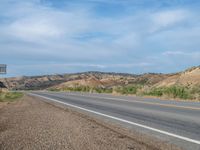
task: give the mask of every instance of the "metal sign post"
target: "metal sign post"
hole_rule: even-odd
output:
[[[4,64],[0,64],[0,74],[6,74],[7,69],[7,65]]]
[[[8,65],[2,64],[0,64],[0,74],[6,74],[7,66]],[[1,81],[0,84],[0,92],[4,91],[2,90],[4,89],[1,89],[5,87],[3,83]]]

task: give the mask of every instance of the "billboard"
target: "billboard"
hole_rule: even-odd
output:
[[[0,74],[6,74],[6,72],[7,66],[4,64],[0,64]]]

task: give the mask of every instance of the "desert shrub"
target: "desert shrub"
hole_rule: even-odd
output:
[[[23,95],[23,93],[19,92],[1,92],[0,95],[0,102],[8,101],[12,101],[16,99],[21,98]]]
[[[122,94],[136,94],[139,88],[141,88],[141,86],[137,85],[128,85],[126,86],[122,87],[124,86],[117,87],[115,88],[115,92]]]
[[[93,87],[91,91],[93,92],[100,93],[112,93],[113,91],[113,89],[111,88],[109,88],[97,87],[94,87],[94,89]]]
[[[146,93],[145,92],[146,95],[159,96],[163,96],[163,92],[164,93],[162,88],[153,88],[153,89]]]
[[[90,87],[86,86],[77,86],[73,87],[67,87],[66,86],[65,91],[71,91],[84,92],[89,92],[90,91]]]
[[[192,96],[193,96],[194,99],[199,100],[200,100],[200,85],[198,85],[193,87],[192,87],[190,91]]]
[[[64,87],[59,89],[53,88],[47,89],[50,91],[71,91],[84,92],[89,92],[90,91],[90,87],[86,86],[77,86],[73,87]]]
[[[196,86],[191,88],[191,93],[194,94],[198,93],[200,96],[200,85]]]
[[[161,97],[159,96],[166,96],[172,98],[190,99],[192,99],[192,96],[189,90],[190,89],[185,88],[187,87],[175,86],[170,86],[172,87],[167,87],[153,88],[149,91],[144,94],[146,95],[157,96]]]
[[[113,88],[105,88],[104,91],[106,93],[112,93],[113,92]]]
[[[102,93],[112,93],[113,89],[111,88],[96,87],[82,86],[76,86],[74,87],[66,87],[61,90],[66,91],[72,91],[83,92],[87,92]]]
[[[14,99],[19,98],[23,96],[23,93],[19,92],[8,92],[5,94],[5,98],[8,99]]]
[[[56,91],[54,92],[59,91],[61,90],[59,89],[53,88],[49,88],[48,91],[53,91],[51,92]]]
[[[168,95],[172,95],[173,98],[177,98],[186,99],[192,98],[191,97],[187,88],[183,87],[173,86],[172,87],[166,88],[164,92],[164,93]]]

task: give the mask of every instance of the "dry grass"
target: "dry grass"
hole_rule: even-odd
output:
[[[16,100],[22,97],[23,97],[23,93],[19,92],[0,92],[0,102],[11,102]]]

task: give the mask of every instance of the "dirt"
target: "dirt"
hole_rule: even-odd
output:
[[[153,86],[158,87],[169,87],[175,85],[180,85],[184,86],[193,87],[200,85],[200,67],[194,67],[182,72],[183,73],[175,74],[173,75],[163,80],[162,80]]]
[[[177,149],[179,149],[171,145],[147,138],[140,135],[121,128],[107,123],[103,123],[99,120],[94,119],[70,109],[58,106],[56,106],[52,103],[48,103],[40,99],[28,96],[24,96],[21,100],[11,103],[4,104],[0,103],[0,150],[25,150],[56,149],[79,150],[136,150]]]

